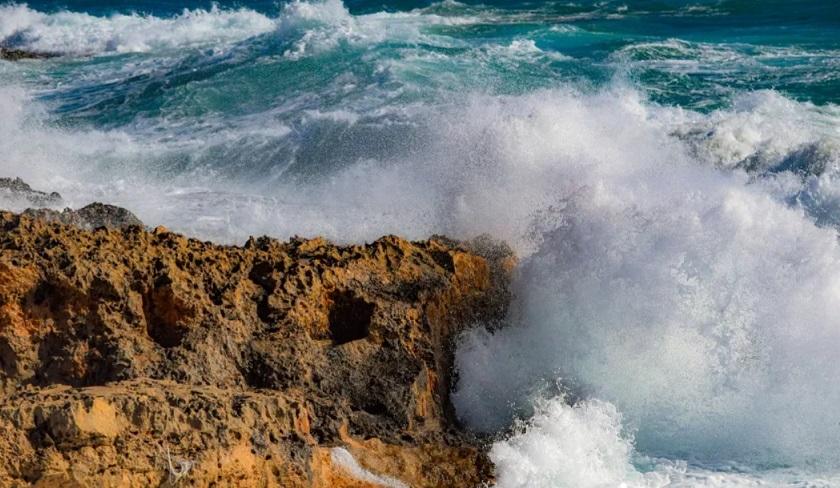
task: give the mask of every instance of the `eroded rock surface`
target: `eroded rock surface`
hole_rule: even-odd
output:
[[[186,238],[160,228],[151,233],[138,226],[90,231],[24,215],[0,212],[0,390],[0,486],[266,486],[367,487],[384,485],[428,487],[477,486],[493,476],[482,444],[457,428],[449,400],[453,337],[473,321],[498,319],[506,304],[503,275],[513,259],[508,249],[485,240],[472,250],[443,238],[414,243],[388,236],[366,246],[336,246],[322,239],[281,241],[264,238],[250,240],[242,247],[219,246]],[[346,452],[371,476],[360,476],[344,459]]]

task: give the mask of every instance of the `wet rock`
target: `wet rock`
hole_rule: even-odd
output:
[[[0,48],[0,60],[17,61],[29,59],[46,59],[56,57],[56,54],[29,51],[16,49]]]
[[[365,246],[337,246],[322,239],[279,241],[267,238],[251,239],[243,247],[219,246],[183,237],[160,228],[151,233],[137,226],[92,231],[43,218],[0,212],[0,393],[0,486],[27,486],[31,483],[54,486],[168,486],[187,480],[190,486],[376,487],[375,483],[358,479],[341,456],[348,453],[361,469],[412,487],[479,486],[493,477],[484,444],[458,428],[449,399],[452,377],[453,339],[474,321],[490,322],[503,314],[507,296],[505,274],[513,254],[487,240],[467,245],[440,238],[412,243],[390,235]]]
[[[27,207],[23,212],[27,216],[51,222],[58,222],[90,230],[101,227],[112,228],[121,228],[131,226],[142,226],[143,224],[133,213],[121,207],[95,202],[76,210],[68,208],[59,211],[43,207],[53,207],[62,204],[62,196],[56,192],[48,193],[34,189],[20,178],[0,178],[0,206],[5,206],[11,209]]]
[[[0,179],[0,202],[5,202],[10,203],[14,206],[26,206],[41,207],[59,205],[62,201],[61,195],[56,192],[47,193],[42,191],[35,190],[20,178],[8,178],[4,177]]]
[[[95,202],[77,210],[65,209],[61,212],[49,209],[28,209],[24,211],[25,215],[50,222],[58,222],[90,230],[102,227],[109,228],[121,228],[131,226],[143,226],[142,222],[131,212],[123,208],[111,205]]]

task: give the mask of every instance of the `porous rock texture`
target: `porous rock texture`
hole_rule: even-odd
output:
[[[85,487],[215,486],[268,487],[479,486],[493,477],[483,444],[457,427],[449,399],[453,338],[471,323],[501,318],[507,301],[504,280],[514,258],[506,247],[485,240],[466,245],[439,238],[413,243],[391,236],[363,246],[336,246],[322,239],[279,241],[267,238],[251,239],[242,247],[222,246],[187,238],[158,227],[150,233],[139,226],[88,230],[27,215],[0,213],[0,486]],[[359,466],[347,462],[347,452]]]

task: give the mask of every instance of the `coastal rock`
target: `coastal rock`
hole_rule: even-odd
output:
[[[143,226],[142,221],[129,211],[123,208],[97,202],[95,202],[76,210],[67,208],[60,212],[52,209],[27,209],[23,213],[30,217],[51,222],[58,222],[90,230],[101,227],[112,228],[120,228],[132,226]]]
[[[48,53],[35,52],[17,49],[9,49],[0,47],[0,60],[17,61],[29,59],[46,59],[56,57],[54,54]]]
[[[20,178],[0,178],[0,207],[17,208],[29,207],[22,213],[32,218],[71,225],[84,229],[92,230],[100,227],[113,228],[121,228],[131,226],[143,226],[142,221],[131,212],[126,209],[112,205],[95,202],[76,210],[68,208],[61,211],[43,207],[57,206],[63,202],[60,194],[56,192],[48,193],[34,189]]]
[[[0,202],[9,203],[18,206],[30,206],[39,207],[59,205],[62,201],[61,195],[56,192],[47,193],[42,191],[35,190],[20,178],[12,178],[2,177],[0,180]]]
[[[438,238],[412,243],[390,235],[365,246],[338,246],[321,239],[251,239],[242,247],[213,245],[158,229],[150,233],[138,226],[87,230],[31,216],[0,212],[0,391],[0,486],[207,486],[350,487],[403,486],[420,487],[479,486],[493,477],[483,443],[458,428],[449,398],[452,375],[453,339],[472,322],[497,320],[507,304],[504,275],[513,257],[507,247],[487,241],[471,246]]]

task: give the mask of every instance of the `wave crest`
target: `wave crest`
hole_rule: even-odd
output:
[[[105,53],[147,52],[154,50],[237,41],[271,31],[277,27],[275,21],[250,9],[226,10],[214,7],[209,10],[185,10],[178,16],[166,18],[136,14],[115,14],[108,17],[99,17],[83,13],[64,11],[49,14],[34,10],[23,4],[0,5],[0,45],[8,47],[48,53],[82,55]]]

